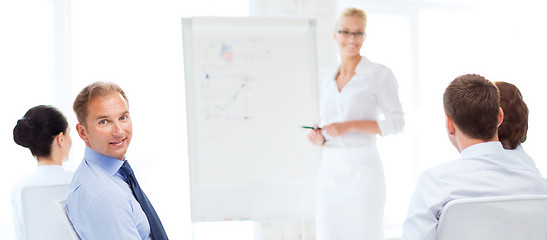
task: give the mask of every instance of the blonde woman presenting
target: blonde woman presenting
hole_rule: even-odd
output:
[[[350,239],[365,239],[370,240],[383,239],[383,220],[386,190],[382,163],[375,143],[377,134],[383,136],[402,131],[404,124],[403,111],[398,95],[398,84],[391,70],[383,65],[372,62],[360,54],[366,35],[365,31],[367,20],[366,15],[361,9],[347,8],[337,19],[333,36],[339,48],[341,63],[327,78],[323,85],[320,103],[320,116],[323,128],[310,131],[308,138],[312,144],[323,146],[321,165],[318,172],[316,203],[316,234],[318,240]]]

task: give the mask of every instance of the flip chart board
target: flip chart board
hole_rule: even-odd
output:
[[[319,148],[311,145],[306,136],[309,131],[299,126],[318,123],[318,95],[314,20],[298,18],[239,18],[197,17],[182,19],[184,62],[186,92],[192,221],[253,220],[300,220],[313,219],[315,174],[319,159]]]

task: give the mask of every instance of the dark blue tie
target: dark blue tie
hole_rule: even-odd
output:
[[[152,205],[140,187],[136,179],[133,171],[127,161],[124,161],[122,168],[129,182],[131,188],[135,197],[140,204],[149,222],[152,239],[157,240],[167,240],[168,238],[161,222],[159,218]]]

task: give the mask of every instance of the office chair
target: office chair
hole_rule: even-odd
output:
[[[70,234],[66,228],[63,218],[58,213],[57,207],[54,204],[55,199],[56,200],[65,198],[68,190],[68,185],[54,185],[52,186],[35,186],[23,188],[21,194],[25,240],[72,240]]]
[[[63,218],[66,228],[70,233],[71,236],[73,240],[81,240],[80,236],[79,236],[74,227],[71,221],[68,216],[66,209],[66,201],[63,199],[55,201],[55,204],[60,211],[61,215]]]
[[[436,240],[487,240],[491,239],[502,240],[547,240],[547,195],[519,195],[517,196],[501,196],[465,199],[460,199],[451,201],[444,206],[437,228]]]

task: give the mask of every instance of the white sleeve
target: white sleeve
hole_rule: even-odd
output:
[[[380,131],[382,136],[399,133],[403,130],[405,122],[401,103],[399,99],[398,92],[398,84],[393,73],[389,68],[385,68],[384,70],[380,72],[380,76],[378,76],[380,80],[379,86],[378,101],[380,110],[384,116],[384,119],[377,121]]]
[[[438,222],[442,209],[444,200],[447,196],[444,192],[440,182],[427,172],[425,172],[420,177],[418,181],[408,209],[407,216],[403,225],[402,236],[401,240],[435,240],[436,236],[436,230]]]

